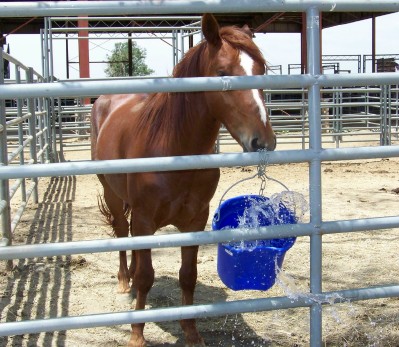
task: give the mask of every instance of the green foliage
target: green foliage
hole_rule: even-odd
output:
[[[114,77],[129,76],[128,42],[120,42],[116,43],[111,55],[107,55],[108,62],[106,67],[105,72],[108,77]],[[133,41],[131,41],[132,47],[132,76],[144,76],[152,74],[154,71],[146,65],[145,61],[146,55],[146,50],[140,47]]]

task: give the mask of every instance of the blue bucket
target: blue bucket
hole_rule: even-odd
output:
[[[218,252],[217,269],[220,278],[227,287],[234,290],[266,290],[270,288],[274,285],[276,278],[276,266],[281,269],[285,254],[293,245],[296,239],[294,236],[290,238],[263,240],[256,240],[218,244]],[[223,202],[216,211],[213,220],[212,226],[213,230],[219,230],[227,228],[238,228],[246,212],[255,204],[257,213],[251,217],[255,219],[256,226],[265,226],[283,224],[297,224],[297,219],[293,212],[280,203],[277,209],[271,203],[269,198],[258,195],[244,195],[229,199]],[[251,225],[241,225],[241,227],[251,227]]]

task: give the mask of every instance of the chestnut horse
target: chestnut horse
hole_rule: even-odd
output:
[[[95,102],[92,112],[92,160],[99,160],[208,154],[213,153],[220,125],[224,125],[245,151],[256,151],[260,149],[275,150],[276,140],[266,112],[262,90],[239,90],[239,91],[168,93],[102,96]],[[208,218],[210,201],[214,194],[219,180],[219,169],[164,172],[113,174],[99,174],[98,177],[104,189],[104,196],[99,206],[117,237],[128,237],[130,216],[130,235],[150,235],[163,226],[174,225],[182,232],[204,230]],[[174,70],[173,77],[237,76],[264,75],[266,65],[261,53],[252,40],[252,35],[248,28],[225,27],[221,29],[212,14],[205,14],[202,19],[202,28],[205,39],[196,46],[190,49]],[[136,293],[136,309],[144,309],[148,292],[155,281],[150,249],[133,251],[129,269],[125,252],[121,250],[118,276],[120,292],[130,292],[129,280]],[[197,275],[197,261],[198,245],[181,248],[182,264],[179,273],[179,280],[182,292],[182,305],[192,304]],[[180,322],[188,346],[204,346],[203,340],[196,328],[195,320],[189,319]],[[133,324],[129,346],[146,346],[143,334],[144,324]]]

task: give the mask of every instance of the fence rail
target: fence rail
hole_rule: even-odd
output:
[[[222,12],[303,11],[307,12],[308,75],[204,78],[164,79],[106,81],[100,85],[94,81],[32,83],[32,69],[25,83],[5,84],[1,76],[0,83],[1,148],[0,193],[0,208],[2,212],[2,234],[3,239],[0,260],[39,255],[83,253],[115,249],[153,248],[174,245],[210,243],[237,238],[242,239],[286,235],[310,237],[310,286],[309,297],[296,300],[284,297],[163,309],[101,314],[88,316],[5,323],[0,325],[0,335],[21,334],[32,332],[62,330],[127,323],[211,316],[232,313],[303,307],[309,307],[310,325],[310,346],[322,346],[322,306],[326,299],[332,297],[356,300],[399,296],[399,285],[326,292],[322,291],[322,235],[327,233],[381,230],[399,227],[399,216],[355,220],[323,221],[321,213],[322,201],[321,162],[326,161],[389,157],[399,157],[399,146],[322,149],[321,112],[322,106],[341,107],[346,104],[328,103],[323,105],[320,95],[323,87],[346,87],[376,85],[399,85],[399,77],[397,73],[350,75],[322,75],[320,69],[319,11],[399,11],[399,4],[388,0],[356,2],[352,1],[252,1],[232,0],[228,2],[202,1],[166,1],[158,5],[151,2],[109,2],[105,1],[83,2],[47,2],[44,7],[42,2],[12,3],[0,3],[0,12],[2,17],[25,17],[27,12],[32,16],[44,16],[99,15],[150,14]],[[47,164],[46,152],[50,161],[54,161],[54,141],[55,123],[53,98],[91,96],[107,93],[164,92],[200,91],[207,90],[264,89],[265,87],[277,89],[285,88],[307,88],[306,108],[308,112],[309,148],[305,150],[282,151],[268,154],[268,163],[281,163],[305,161],[309,163],[310,222],[290,226],[288,233],[285,226],[268,227],[267,234],[260,228],[246,231],[245,235],[239,230],[228,230],[218,233],[200,233],[181,235],[155,236],[144,239],[124,240],[107,240],[23,246],[11,246],[10,189],[10,180],[31,178],[37,186],[36,177],[95,173],[130,172],[228,166],[243,165],[253,165],[259,162],[259,155],[255,153],[210,155],[206,156],[157,158],[113,161],[92,162],[54,163]],[[31,138],[25,138],[20,145],[30,141],[31,166],[25,162],[14,165],[8,162],[7,131],[7,117],[5,101],[11,99],[26,100],[27,108],[25,116],[35,120],[25,129],[22,121],[14,125],[28,131]],[[397,110],[392,117],[392,110],[397,108],[397,99],[382,104],[371,95],[375,90],[363,93],[370,96],[369,100],[355,102],[349,106],[373,107],[391,115],[388,121],[397,120]],[[386,88],[380,95],[391,95]],[[0,67],[5,56],[3,52],[0,56]],[[331,120],[343,123],[343,113],[341,118]],[[24,112],[20,101],[17,109]],[[18,156],[11,154],[13,161]]]
[[[7,100],[7,108],[5,99],[1,99],[1,125],[0,129],[1,145],[1,156],[0,161],[4,167],[8,165],[17,165],[22,168],[32,164],[49,162],[51,149],[49,145],[50,135],[50,118],[45,97],[31,98],[32,97],[22,98],[17,94],[14,98]],[[14,182],[3,180],[0,189],[1,202],[5,202],[1,212],[2,228],[2,235],[7,244],[11,245],[13,232],[20,221],[31,197],[34,203],[38,203],[38,178],[34,177],[29,184],[24,177]],[[8,61],[8,67],[13,66],[15,73],[15,80],[13,84],[4,84],[4,70],[0,68],[0,82],[1,86],[39,84],[44,81],[43,77],[32,68],[25,65],[10,55],[0,50],[0,66],[5,67],[4,61]],[[17,191],[21,191],[19,203],[16,195]],[[11,202],[16,206],[11,214]],[[7,268],[12,267],[9,261]]]

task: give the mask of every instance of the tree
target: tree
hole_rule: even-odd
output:
[[[152,74],[154,71],[146,65],[145,61],[146,55],[146,49],[139,47],[134,41],[129,41],[127,42],[120,42],[116,43],[111,55],[107,55],[108,62],[108,66],[106,67],[105,72],[108,77],[114,77],[129,76],[129,51],[128,46],[129,42],[131,42],[132,52],[132,76],[143,76]]]

